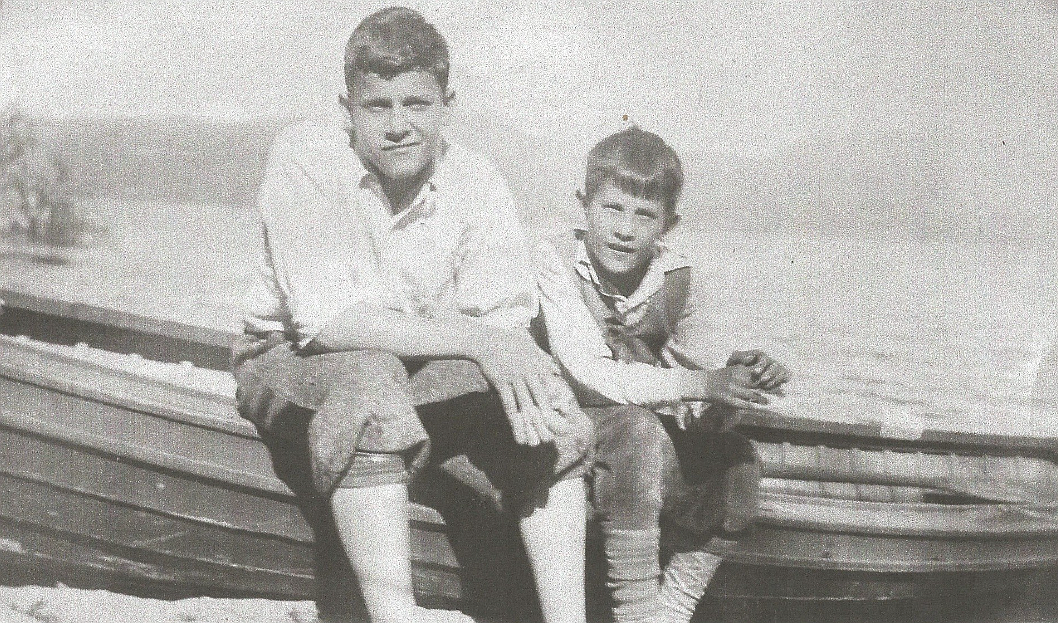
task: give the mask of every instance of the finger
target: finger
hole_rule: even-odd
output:
[[[526,441],[522,419],[513,390],[508,384],[504,384],[497,388],[504,410],[512,427],[512,433],[516,442],[521,445],[525,445]]]
[[[751,365],[756,361],[756,357],[753,351],[734,351],[730,356],[727,365]]]
[[[531,446],[538,446],[541,442],[536,423],[538,410],[534,407],[531,407],[522,411],[523,420],[525,424],[524,428],[526,439],[526,445]]]
[[[540,443],[548,443],[554,441],[554,436],[547,424],[547,417],[544,411],[538,407],[533,407],[530,421],[532,429]]]
[[[727,403],[728,405],[737,409],[754,410],[760,409],[758,405],[748,401],[737,398],[731,397]]]
[[[681,403],[674,409],[674,418],[678,428],[683,431],[687,431],[687,424],[692,415],[692,411],[689,404]]]
[[[778,371],[773,368],[769,368],[763,372],[760,376],[759,382],[762,387],[766,389],[771,389],[775,386],[778,379],[779,378]]]
[[[514,390],[517,401],[525,423],[526,444],[532,446],[539,445],[540,441],[534,421],[537,409],[533,401],[529,391],[524,382],[519,382],[514,384]]]
[[[567,434],[571,429],[571,425],[560,408],[553,409],[544,413],[544,422],[553,435],[560,436]]]
[[[732,387],[731,392],[734,398],[758,404],[768,404],[768,398],[761,392],[756,390],[737,387]]]
[[[549,393],[546,386],[538,376],[530,376],[526,381],[530,396],[534,404],[542,411],[552,411],[552,406]]]
[[[775,391],[790,380],[790,375],[788,370],[781,366],[774,366],[773,371],[772,378],[769,384],[769,389]]]

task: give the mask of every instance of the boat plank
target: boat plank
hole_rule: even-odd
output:
[[[747,565],[880,573],[920,573],[998,571],[1058,566],[1058,536],[1017,539],[947,539],[906,537],[902,538],[879,534],[850,534],[809,530],[795,530],[762,525],[755,528],[752,534],[740,540],[737,548],[723,553],[726,561]]]
[[[866,534],[896,537],[923,537],[933,539],[964,539],[1001,540],[1058,537],[1058,507],[1003,504],[957,504],[907,503],[895,504],[825,497],[796,496],[764,492],[762,498],[760,523],[795,530],[807,530],[831,533]]]
[[[115,503],[138,507],[172,516],[254,533],[308,543],[312,538],[312,533],[293,500],[263,496],[241,488],[231,487],[226,483],[195,478],[179,472],[161,471],[155,467],[132,463],[119,458],[0,427],[0,448],[7,448],[0,455],[14,455],[13,449],[17,448],[17,460],[0,460],[0,473],[45,483]]]
[[[926,488],[997,502],[1043,504],[1058,504],[1058,466],[1048,460],[1018,456],[1007,457],[909,451],[867,450],[856,448],[831,448],[821,445],[806,446],[787,443],[780,444],[758,443],[757,448],[762,460],[763,474],[773,478]]]
[[[172,419],[187,424],[194,424],[221,432],[253,438],[257,437],[254,427],[236,414],[233,393],[180,385],[151,378],[146,374],[137,374],[69,353],[55,352],[36,344],[0,335],[0,377],[147,413],[160,418]]]

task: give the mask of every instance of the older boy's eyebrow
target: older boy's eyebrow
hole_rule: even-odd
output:
[[[364,107],[383,107],[387,108],[392,107],[392,101],[389,99],[380,97],[366,99],[361,101],[360,105]]]
[[[433,100],[422,96],[410,96],[403,100],[403,106],[427,105],[431,105],[435,102]]]

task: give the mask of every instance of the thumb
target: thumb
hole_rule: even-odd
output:
[[[754,351],[733,351],[728,360],[728,365],[742,365],[751,366],[758,358],[757,353]]]

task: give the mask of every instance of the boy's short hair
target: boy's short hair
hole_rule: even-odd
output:
[[[661,202],[671,215],[675,215],[675,210],[684,181],[684,174],[678,154],[659,136],[634,126],[604,138],[592,148],[587,157],[584,194],[583,199],[589,202],[595,193],[605,182],[610,181],[622,191],[634,196]]]
[[[344,60],[344,71],[346,86],[351,94],[357,76],[373,73],[387,79],[408,71],[423,71],[434,76],[443,91],[447,90],[450,65],[447,43],[438,30],[416,11],[405,7],[388,7],[375,12],[365,18],[352,33],[346,46]]]

